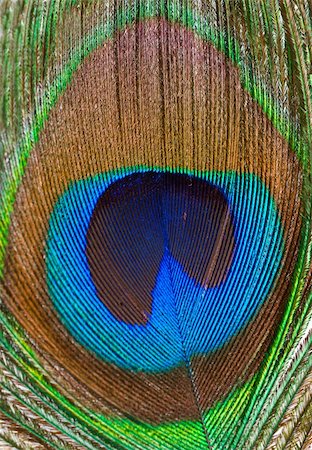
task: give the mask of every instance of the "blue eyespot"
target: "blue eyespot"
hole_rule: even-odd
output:
[[[262,181],[256,175],[231,172],[210,172],[196,175],[137,168],[115,173],[102,174],[71,183],[58,200],[50,217],[46,245],[46,272],[49,295],[63,324],[80,344],[103,360],[127,370],[151,372],[161,372],[183,364],[185,359],[200,354],[208,354],[223,346],[246,326],[269,296],[278,274],[283,253],[283,231],[273,199]]]

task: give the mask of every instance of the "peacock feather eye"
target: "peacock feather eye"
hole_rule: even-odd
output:
[[[0,447],[28,449],[180,449],[309,449],[312,444],[311,374],[311,97],[309,87],[309,67],[311,63],[311,14],[307,1],[157,1],[31,1],[3,2],[1,39],[1,235],[1,356]]]
[[[189,360],[195,355],[206,355],[221,347],[239,332],[264,302],[278,272],[283,252],[283,232],[274,202],[261,181],[253,176],[213,173],[197,176],[165,171],[141,171],[108,180],[100,176],[73,183],[58,201],[51,216],[46,249],[46,271],[49,294],[64,324],[80,343],[104,360],[126,369],[159,372],[183,365],[185,354]],[[249,211],[257,211],[257,224],[251,225]],[[270,273],[264,269],[269,261]],[[243,200],[250,198],[247,206]],[[256,258],[260,250],[262,257]]]

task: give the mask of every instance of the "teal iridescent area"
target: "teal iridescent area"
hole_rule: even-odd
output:
[[[145,168],[136,168],[113,173],[102,174],[72,183],[58,200],[50,217],[46,246],[46,272],[49,294],[62,322],[76,340],[87,349],[106,361],[128,370],[155,372],[169,370],[182,364],[194,355],[210,353],[223,346],[243,329],[268,297],[278,273],[283,253],[283,231],[273,199],[264,184],[257,176],[249,174],[209,172],[197,175],[222,191],[227,200],[234,226],[235,247],[231,264],[225,280],[217,286],[212,287],[202,286],[187,274],[180,263],[165,248],[152,294],[152,310],[146,324],[129,324],[117,319],[99,298],[91,276],[86,253],[88,227],[95,207],[99,199],[111,184],[132,173],[151,171]],[[158,169],[153,172],[165,172]]]

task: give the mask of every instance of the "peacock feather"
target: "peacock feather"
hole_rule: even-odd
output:
[[[1,115],[0,269],[1,274],[0,447],[4,449],[162,449],[166,450],[237,449],[312,449],[312,412],[311,179],[311,7],[306,0],[44,0],[1,0]]]

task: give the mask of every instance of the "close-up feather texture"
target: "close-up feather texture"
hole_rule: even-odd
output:
[[[305,0],[0,0],[0,277],[1,281],[0,336],[0,449],[84,449],[127,450],[312,449],[312,350],[311,177],[312,143],[311,4]]]

